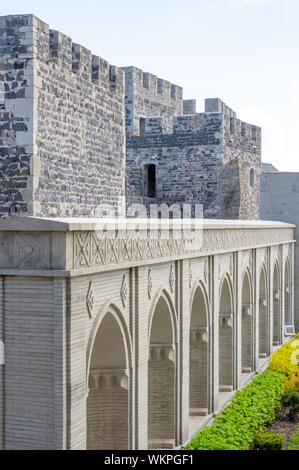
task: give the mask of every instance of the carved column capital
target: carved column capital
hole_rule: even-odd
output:
[[[242,314],[245,316],[250,316],[251,318],[252,314],[252,305],[250,304],[243,304],[242,307]]]
[[[208,341],[208,328],[206,327],[191,327],[190,332],[191,337],[193,342],[202,342],[207,343]]]
[[[273,299],[274,301],[278,301],[280,298],[280,293],[278,289],[274,290],[273,291]]]
[[[118,389],[122,388],[128,390],[129,384],[128,377],[128,373],[126,369],[91,369],[89,377],[89,389],[92,390],[114,389]]]
[[[225,326],[231,328],[233,327],[233,316],[231,312],[229,313],[219,313],[219,326]]]
[[[259,299],[260,307],[262,307],[266,308],[267,306],[267,298],[263,296],[262,295]]]
[[[168,360],[174,362],[175,358],[175,354],[174,345],[172,344],[151,344],[149,350],[149,361],[157,362],[162,361],[166,361]]]

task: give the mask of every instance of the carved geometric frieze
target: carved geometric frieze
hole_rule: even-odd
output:
[[[204,327],[191,327],[190,332],[191,338],[193,342],[197,342],[206,343],[208,342],[208,328]]]
[[[236,230],[232,229],[207,229],[203,231],[203,243],[199,246],[196,240],[192,241],[181,238],[175,239],[175,231],[170,230],[167,237],[162,237],[158,230],[157,237],[153,237],[147,230],[141,231],[135,236],[122,235],[112,236],[110,231],[104,232],[93,231],[87,232],[74,232],[74,250],[73,267],[78,268],[116,264],[124,262],[147,260],[185,254],[216,254],[224,251],[235,251],[246,248],[268,246],[275,243],[287,243],[293,241],[293,229],[260,229],[252,230],[244,228]],[[233,260],[229,269],[233,271]]]
[[[95,293],[92,280],[91,282],[90,280],[89,285],[86,299],[86,303],[89,316],[92,319],[94,317],[95,311],[95,303],[96,305]]]
[[[174,362],[175,360],[175,356],[174,345],[172,344],[151,344],[149,350],[149,361],[158,362],[165,361],[169,361]]]
[[[123,369],[91,369],[89,377],[89,389],[92,390],[114,389],[118,389],[122,388],[128,390],[129,386],[128,375],[127,370]]]
[[[233,317],[232,313],[219,313],[219,326],[225,326],[231,328],[233,327]]]
[[[28,269],[32,268],[45,269],[50,269],[50,233],[39,233],[15,232],[13,235],[13,249],[12,264],[14,268],[23,268]]]
[[[128,292],[128,287],[126,274],[125,276],[124,274],[121,286],[120,294],[121,296],[123,307],[125,308],[127,304]]]

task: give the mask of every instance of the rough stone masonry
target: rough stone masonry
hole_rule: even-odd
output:
[[[1,193],[0,216],[10,213],[24,213],[37,216],[93,216],[99,204],[108,204],[117,207],[119,198],[124,196],[125,146],[124,137],[124,73],[116,67],[112,66],[63,34],[49,29],[48,25],[32,15],[0,17],[0,83],[1,89],[0,114],[0,185]]]

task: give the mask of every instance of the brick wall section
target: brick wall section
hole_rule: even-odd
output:
[[[253,339],[252,338],[252,317],[242,314],[242,344],[241,348],[242,354],[242,359],[241,363],[242,365],[242,369],[252,369],[253,364],[252,363],[253,358],[252,343]]]
[[[129,433],[128,424],[128,391],[120,388],[112,390],[111,389],[95,390],[90,390],[87,402],[87,450],[112,450],[114,449],[123,450],[128,450],[128,437]]]
[[[49,29],[47,25],[32,15],[0,17],[0,81],[4,83],[4,99],[1,105],[0,124],[1,137],[0,156],[1,186],[3,190],[0,208],[3,215],[9,211],[25,212],[39,216],[78,216],[82,215],[93,216],[98,204],[109,204],[116,207],[120,196],[124,196],[124,73],[78,44],[74,44],[70,38],[58,32]]]
[[[14,450],[22,449],[27,450],[51,449],[55,448],[55,425],[54,420],[56,403],[54,399],[54,376],[55,372],[54,349],[54,305],[53,298],[54,288],[52,279],[17,277],[5,277],[5,299],[4,303],[5,323],[5,345],[6,353],[5,376],[5,388],[6,392],[5,401],[5,449]],[[20,296],[15,296],[17,291]]]
[[[194,341],[190,341],[190,409],[199,408],[203,408],[208,409],[208,344],[204,342]]]
[[[220,391],[222,386],[233,386],[233,330],[231,327],[221,324],[219,328],[219,383]]]
[[[174,424],[175,414],[174,377],[175,370],[173,361],[166,360],[162,361],[149,361],[148,366],[148,438],[151,443],[162,439],[171,440],[175,440],[175,428]]]

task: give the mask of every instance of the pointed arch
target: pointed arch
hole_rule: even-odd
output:
[[[291,299],[291,274],[289,258],[288,256],[285,262],[284,290],[284,325],[291,325],[292,323]]]
[[[148,334],[149,340],[148,384],[148,429],[149,449],[168,448],[173,448],[176,444],[177,440],[176,431],[176,422],[177,396],[175,392],[177,383],[177,326],[175,311],[173,304],[166,291],[162,290],[155,297],[150,313]]]
[[[281,342],[281,300],[280,277],[280,273],[278,261],[276,261],[273,271],[273,296],[272,300],[273,304],[273,345],[278,346]]]
[[[130,448],[130,396],[131,362],[132,358],[130,342],[128,340],[129,335],[121,312],[113,305],[109,305],[100,312],[95,321],[90,337],[87,350],[87,369],[88,391],[86,402],[87,430],[87,450],[126,450]]]
[[[190,353],[189,358],[190,362],[189,373],[189,397],[190,415],[195,416],[200,416],[207,415],[210,409],[209,402],[209,386],[210,364],[210,316],[208,298],[205,288],[202,282],[198,282],[193,291],[190,309]]]
[[[241,324],[241,369],[243,373],[249,373],[253,371],[253,307],[252,280],[250,272],[247,268],[243,273],[242,286],[242,301]]]
[[[259,323],[259,358],[262,359],[268,357],[270,353],[270,342],[269,340],[270,336],[269,313],[268,285],[268,278],[265,264],[263,263],[260,270],[259,279],[259,301],[258,305]]]
[[[234,321],[234,307],[232,283],[229,274],[226,274],[223,278],[220,287],[219,319],[219,391],[232,391],[234,384],[234,373],[233,375],[234,367],[233,341]]]

